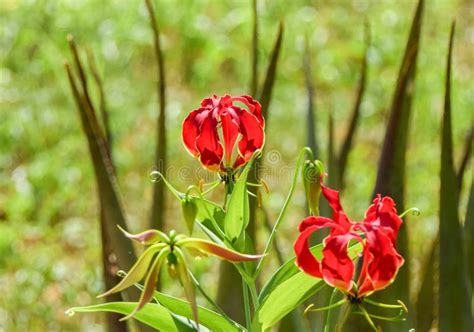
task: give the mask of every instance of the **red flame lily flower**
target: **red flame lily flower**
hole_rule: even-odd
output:
[[[362,222],[351,222],[341,206],[338,192],[322,185],[322,192],[334,212],[331,218],[311,216],[303,220],[299,226],[300,234],[294,245],[297,266],[306,273],[315,277],[324,279],[328,284],[355,298],[361,298],[386,287],[393,282],[399,269],[405,261],[396,249],[396,238],[402,221],[397,213],[394,202],[390,197],[376,197],[368,209]],[[313,233],[323,228],[329,228],[330,232],[323,242],[322,259],[318,260],[311,252],[308,245],[308,240]],[[348,252],[348,245],[351,240],[360,241],[363,246],[361,270],[357,282],[353,280],[355,276],[355,266]]]
[[[185,118],[182,128],[183,143],[190,154],[199,159],[203,166],[209,170],[225,172],[229,168],[236,169],[248,162],[255,151],[263,147],[265,139],[264,128],[265,124],[261,112],[261,104],[249,96],[242,96],[234,97],[227,95],[220,97],[215,96],[203,99],[200,108],[194,110]],[[248,111],[236,105],[236,101],[245,105]]]

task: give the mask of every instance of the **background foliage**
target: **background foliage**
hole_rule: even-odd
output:
[[[132,231],[142,230],[147,224],[152,191],[148,173],[154,162],[156,99],[152,35],[143,1],[22,1],[2,0],[0,4],[0,190],[0,328],[10,331],[38,329],[100,329],[102,316],[86,315],[71,319],[63,314],[67,307],[93,303],[102,289],[100,266],[100,239],[93,170],[63,68],[63,60],[69,57],[65,35],[74,33],[77,42],[93,49],[104,80],[114,140],[114,156],[127,215]],[[326,146],[328,111],[332,110],[335,120],[335,135],[337,139],[345,132],[356,91],[360,59],[364,53],[363,22],[367,18],[371,25],[372,43],[368,56],[368,78],[355,145],[349,157],[346,190],[343,197],[348,214],[359,220],[372,192],[390,102],[415,4],[411,1],[334,1],[330,3],[299,1],[259,1],[260,44],[260,69],[263,74],[279,20],[284,20],[286,28],[267,132],[267,158],[264,178],[270,183],[271,193],[265,198],[272,221],[283,201],[298,149],[305,144],[305,115],[307,104],[303,70],[304,34],[308,35],[312,50],[313,76],[316,86],[316,134],[320,147]],[[183,187],[207,175],[184,151],[180,136],[180,122],[207,94],[247,94],[250,80],[251,6],[247,1],[162,1],[155,3],[167,70],[169,176]],[[436,234],[439,196],[439,134],[443,106],[445,59],[451,17],[458,18],[454,45],[452,92],[453,141],[456,166],[460,161],[464,137],[472,122],[474,103],[474,6],[467,1],[435,0],[426,4],[422,33],[407,162],[407,207],[416,206],[423,212],[419,218],[410,218],[409,225],[413,280],[419,281],[419,268]],[[282,226],[280,242],[285,255],[290,256],[297,224],[305,212],[304,193],[300,190],[295,201],[291,221]],[[216,260],[195,263],[201,279],[211,291],[215,288]],[[175,202],[170,200],[167,209],[167,228],[185,229]],[[468,188],[472,178],[472,171],[465,175],[465,189],[461,194],[460,216],[465,216]]]

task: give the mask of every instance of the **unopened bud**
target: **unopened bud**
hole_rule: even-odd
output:
[[[321,162],[317,160],[314,161],[306,160],[302,168],[302,176],[305,189],[306,197],[309,209],[311,214],[315,215],[319,215],[319,203],[321,191],[321,176],[323,173],[323,166]]]
[[[195,220],[198,210],[196,204],[192,199],[185,198],[181,200],[181,206],[184,219],[190,235],[192,235]]]

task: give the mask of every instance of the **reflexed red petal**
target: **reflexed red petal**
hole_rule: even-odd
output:
[[[261,104],[250,96],[246,95],[241,95],[243,96],[233,97],[232,99],[233,101],[237,101],[241,102],[247,106],[249,110],[258,120],[262,126],[263,128],[264,126],[264,119],[261,113]]]
[[[200,134],[197,138],[196,143],[196,147],[199,153],[199,158],[202,164],[206,167],[212,170],[218,170],[220,166],[223,156],[223,148],[219,140],[217,129],[217,122],[214,118],[209,116],[210,117],[206,117],[202,124]]]
[[[321,227],[315,226],[311,226],[306,228],[303,232],[301,232],[294,244],[294,250],[296,254],[296,259],[295,263],[301,270],[308,274],[318,278],[322,278],[320,266],[320,262],[316,259],[309,249],[308,240],[312,234]]]
[[[393,243],[395,243],[398,231],[402,223],[402,219],[398,216],[394,201],[388,196],[382,198],[379,194],[374,200],[374,203],[370,206],[366,212],[364,222],[370,224],[374,226],[380,226],[388,234],[391,239]]]
[[[220,114],[220,116],[222,127],[222,131],[224,142],[225,153],[226,159],[226,165],[231,166],[233,153],[234,148],[239,134],[239,130],[238,123],[234,120],[229,112],[225,111]]]
[[[311,216],[306,218],[299,224],[298,228],[299,232],[302,232],[307,228],[311,226],[316,226],[320,227],[318,229],[325,227],[335,227],[341,229],[341,227],[335,223],[334,222],[333,220],[325,217],[319,217]]]
[[[263,127],[255,116],[244,110],[237,107],[232,108],[235,110],[239,120],[239,131],[242,137],[238,144],[239,153],[246,161],[250,160],[250,159],[255,151],[262,148],[264,144],[265,139],[265,135]]]
[[[182,126],[182,136],[183,142],[186,148],[193,156],[197,157],[199,153],[196,147],[196,140],[199,135],[201,128],[201,126],[205,118],[209,114],[209,110],[204,108],[200,108],[193,111],[184,119]]]
[[[323,185],[321,185],[323,195],[325,197],[333,211],[333,218],[334,222],[338,224],[347,232],[349,231],[352,226],[351,222],[346,215],[340,203],[339,192]],[[331,230],[331,235],[343,234],[336,229]]]
[[[331,219],[323,217],[317,217],[311,216],[303,220],[298,227],[300,234],[294,245],[294,249],[296,256],[296,264],[300,269],[309,274],[316,277],[321,278],[322,276],[320,269],[320,263],[310,251],[308,241],[310,237],[314,232],[323,228],[334,228],[332,227],[340,228],[340,226],[334,223]]]
[[[347,293],[351,293],[353,283],[352,279],[354,275],[354,265],[352,259],[348,256],[348,252],[347,248],[350,240],[354,239],[362,242],[362,239],[358,235],[351,233],[341,234],[343,235],[330,236],[325,239],[325,243],[323,251],[323,258],[321,262],[321,272],[325,281],[329,284]]]
[[[397,252],[389,236],[382,229],[375,227],[365,226],[366,242],[366,248],[364,254],[364,262],[358,283],[359,285],[359,296],[366,296],[373,292],[384,288],[391,284],[394,280],[400,267],[404,264],[404,258]]]

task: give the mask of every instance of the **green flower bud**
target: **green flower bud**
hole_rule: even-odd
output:
[[[321,191],[321,176],[323,173],[323,164],[318,160],[312,161],[306,160],[302,168],[302,176],[308,205],[311,214],[315,215],[319,215],[319,202]]]
[[[185,198],[181,200],[181,206],[184,219],[190,235],[192,234],[194,226],[195,219],[197,215],[198,209],[196,204],[193,200],[188,198]]]

